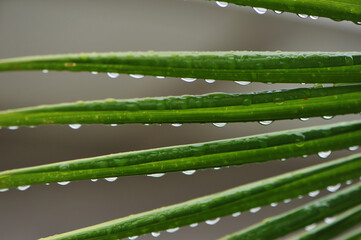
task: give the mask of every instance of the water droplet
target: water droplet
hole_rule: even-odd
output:
[[[49,186],[51,184],[49,183],[45,183],[46,186]]]
[[[228,3],[227,2],[217,1],[216,0],[216,4],[220,7],[224,8],[228,6]]]
[[[20,128],[17,126],[9,126],[8,129],[11,130],[16,130]]]
[[[303,158],[307,158],[309,156],[307,155],[302,155]]]
[[[285,198],[284,203],[288,204],[287,203],[291,202],[291,199],[286,199]]]
[[[133,240],[138,238],[138,236],[131,236],[133,237],[128,237],[129,240]]]
[[[237,213],[233,213],[232,216],[233,217],[237,217],[241,215],[241,212],[235,212]]]
[[[305,19],[309,16],[305,14],[297,14],[300,18]]]
[[[92,71],[91,74],[96,75],[99,73],[95,71]]]
[[[144,75],[136,74],[129,74],[129,76],[133,78],[140,79],[144,77]]]
[[[332,119],[334,117],[332,116],[322,116],[323,119],[328,120]]]
[[[83,125],[79,124],[69,124],[69,127],[76,130],[77,129],[78,129]]]
[[[308,121],[310,119],[308,118],[300,118],[301,121]]]
[[[216,81],[212,79],[205,79],[205,82],[210,83],[214,83]]]
[[[0,192],[5,192],[9,190],[8,188],[3,188],[5,189],[0,189]]]
[[[271,203],[270,205],[271,207],[275,207],[278,206],[278,203]]]
[[[23,191],[28,190],[26,189],[30,188],[30,185],[25,185],[27,186],[21,186],[17,187],[18,190]]]
[[[350,151],[355,151],[359,149],[359,146],[352,146],[348,148]]]
[[[118,126],[117,124],[111,124],[109,125],[113,127]]]
[[[189,170],[181,172],[186,175],[191,175],[195,173],[197,171],[195,170]]]
[[[198,225],[198,223],[193,223],[190,225],[188,225],[192,228],[199,226]]]
[[[183,125],[179,123],[173,123],[175,124],[170,124],[174,127],[179,127]]]
[[[276,10],[275,10],[273,11],[277,14],[282,14],[284,12]]]
[[[119,77],[119,73],[114,73],[108,72],[107,75],[111,78],[115,79],[115,78]]]
[[[58,184],[64,186],[70,183],[70,181],[65,181],[61,182],[57,182]]]
[[[42,73],[46,73],[50,72],[46,69],[42,70]]]
[[[237,82],[237,84],[245,86],[245,85],[249,85],[251,83],[248,81],[235,81],[236,84]]]
[[[258,207],[250,209],[251,214],[252,213],[255,213],[261,210],[261,207]]]
[[[309,19],[316,20],[320,17],[316,16],[314,16],[310,15],[309,17],[311,18]]]
[[[166,77],[162,76],[156,76],[156,78],[160,79],[164,79]]]
[[[328,217],[324,219],[324,222],[328,224],[329,224],[333,223],[336,219],[336,217]]]
[[[298,199],[302,199],[303,197],[304,196],[300,195],[299,194]]]
[[[153,177],[161,177],[165,175],[165,173],[158,173],[156,174],[149,174],[146,176]]]
[[[210,225],[214,225],[220,221],[220,220],[219,216],[218,218],[210,220],[205,221],[206,224]]]
[[[226,126],[227,123],[213,123],[214,126],[218,127],[222,127]]]
[[[111,177],[107,178],[104,178],[105,180],[109,182],[113,182],[117,180],[119,178],[117,177]]]
[[[153,232],[150,234],[154,237],[159,237],[160,236],[160,232]]]
[[[174,228],[168,229],[167,228],[166,232],[173,233],[179,230],[179,227]]]
[[[267,9],[263,8],[259,8],[253,7],[254,10],[259,14],[265,14],[267,11]]]
[[[318,156],[322,158],[327,158],[329,155],[330,157],[330,155],[332,151],[330,150],[328,151],[323,151],[318,153]]]
[[[312,224],[305,227],[306,232],[307,231],[310,231],[316,227],[318,225],[316,224]]]
[[[218,167],[215,167],[214,170],[220,170],[222,168]]]
[[[188,82],[192,82],[196,81],[196,78],[181,78],[183,81]]]
[[[346,183],[346,185],[351,185],[352,184],[352,180],[347,180]]]
[[[98,179],[91,179],[92,182],[94,182],[98,181]]]
[[[286,161],[286,158],[281,158],[281,161],[284,161],[282,162]]]
[[[259,124],[266,126],[271,124],[272,123],[274,122],[271,120],[268,121],[259,121]]]
[[[336,192],[338,189],[339,191],[339,189],[341,186],[340,182],[339,184],[331,186],[328,186],[327,189],[329,192]]]
[[[315,197],[321,192],[318,190],[310,192],[307,194],[311,197]]]

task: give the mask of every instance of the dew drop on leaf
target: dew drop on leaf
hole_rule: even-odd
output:
[[[156,76],[156,78],[160,79],[164,79],[166,77],[162,76]]]
[[[333,152],[330,150],[328,151],[323,151],[318,153],[318,156],[322,158],[327,158],[329,156],[331,156],[329,155]]]
[[[194,223],[189,225],[191,226],[189,227],[192,227],[193,228],[198,226],[198,223]]]
[[[309,17],[311,18],[309,19],[316,20],[320,17],[316,16],[314,16],[310,15]]]
[[[92,71],[91,74],[96,75],[99,73],[95,71]]]
[[[338,189],[342,186],[341,185],[340,183],[332,186],[328,186],[327,189],[329,192],[336,192],[338,190],[340,190]]]
[[[350,151],[355,151],[359,149],[359,146],[352,146],[348,148]]]
[[[252,213],[255,213],[261,210],[261,207],[258,207],[250,209],[251,214]]]
[[[278,203],[271,203],[270,205],[271,207],[275,207],[278,206]]]
[[[206,224],[210,225],[214,225],[220,221],[220,220],[219,216],[218,218],[205,221]]]
[[[265,14],[267,11],[267,9],[263,8],[259,8],[253,7],[253,9],[257,12],[255,13],[261,14]]]
[[[153,177],[161,177],[165,175],[165,173],[157,173],[155,174],[149,174],[146,176]]]
[[[179,230],[179,227],[177,227],[175,228],[167,229],[166,232],[171,233],[173,233]]]
[[[5,192],[9,190],[8,188],[3,188],[5,189],[0,189],[0,192]]]
[[[154,237],[159,237],[160,236],[160,232],[153,232],[150,234]]]
[[[129,76],[133,78],[140,79],[144,77],[144,75],[136,74],[129,74]]]
[[[196,78],[181,78],[183,81],[188,82],[192,82],[196,81]]]
[[[77,129],[78,129],[83,125],[79,124],[69,124],[69,127],[76,130]]]
[[[286,199],[285,198],[284,203],[288,204],[287,203],[291,202],[291,199]]]
[[[310,192],[307,194],[311,197],[315,197],[321,192],[318,190]]]
[[[303,14],[297,14],[297,16],[303,19],[306,19],[308,16],[309,15]]]
[[[336,219],[336,217],[328,217],[324,219],[324,221],[326,224],[330,224],[334,222]]]
[[[284,12],[276,10],[275,10],[273,11],[277,14],[282,14]]]
[[[115,79],[115,78],[119,77],[119,73],[114,73],[108,72],[107,75],[111,78]]]
[[[70,181],[65,181],[61,182],[57,182],[58,184],[64,186],[70,183]]]
[[[228,6],[228,2],[216,1],[216,4],[220,7],[224,8]]]
[[[212,79],[205,79],[205,82],[210,83],[214,83],[216,81]]]
[[[46,69],[43,69],[42,72],[43,73],[47,73],[50,72]]]
[[[241,215],[241,212],[235,212],[237,213],[233,213],[232,216],[233,217],[237,217]]]
[[[183,125],[179,123],[173,123],[175,124],[171,124],[171,126],[175,127],[179,127]]]
[[[214,126],[218,127],[222,127],[226,126],[227,123],[213,123]]]
[[[251,83],[248,81],[235,81],[236,84],[237,82],[237,84],[245,86],[245,85],[249,85]]]
[[[27,186],[21,186],[17,187],[18,190],[23,191],[28,190],[26,189],[30,188],[30,185],[25,185]]]
[[[259,121],[259,124],[266,126],[271,124],[273,121],[271,120],[267,121]]]
[[[308,121],[310,119],[308,118],[300,118],[301,121]]]
[[[131,236],[133,237],[128,237],[129,240],[133,240],[138,238],[138,236]]]
[[[322,116],[323,119],[328,120],[332,119],[334,117],[332,116]]]
[[[314,224],[312,224],[305,227],[306,232],[307,231],[310,231],[316,227],[318,225]]]
[[[20,128],[17,126],[9,126],[8,129],[11,130],[16,130]]]
[[[107,178],[104,178],[105,180],[109,182],[113,182],[117,180],[119,178],[117,177],[111,177]]]
[[[181,172],[186,175],[191,175],[195,173],[197,171],[195,170],[189,170]]]
[[[91,179],[92,182],[94,182],[98,181],[98,179]]]

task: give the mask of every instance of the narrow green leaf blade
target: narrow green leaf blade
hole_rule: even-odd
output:
[[[194,123],[241,122],[290,119],[315,117],[357,113],[361,112],[361,85],[318,88],[304,88],[253,93],[247,94],[234,94],[216,93],[204,95],[156,98],[151,98],[120,100],[110,99],[102,101],[91,101],[32,107],[12,110],[0,111],[0,126],[33,126],[43,124],[114,124],[137,123]]]
[[[361,240],[361,228],[359,229],[355,229],[357,230],[352,231],[346,235],[343,236],[343,240]]]
[[[240,81],[286,83],[360,83],[361,59],[361,52],[355,52],[244,52],[240,51],[220,52],[151,52],[91,53],[57,55],[37,56],[7,59],[0,60],[0,71],[40,70],[77,71],[113,72],[118,73],[173,77]]]
[[[360,154],[341,159],[270,178],[224,191],[219,193],[199,198],[182,203],[165,207],[151,211],[133,215],[90,227],[62,234],[52,236],[44,239],[49,240],[81,240],[85,239],[89,240],[118,239],[178,227],[219,217],[261,206],[302,195],[314,190],[323,188],[330,185],[360,176],[361,164],[361,154]],[[327,215],[333,215],[350,207],[361,203],[361,183],[360,183],[331,196],[329,204],[335,203],[335,207],[327,208]]]
[[[311,231],[309,231],[292,238],[292,240],[326,240],[333,239],[337,236],[358,224],[361,223],[361,204],[341,214],[334,217],[336,219],[331,223],[324,223]]]
[[[342,214],[337,222],[342,225],[333,224],[328,226],[321,232],[326,234],[325,235],[317,234],[316,232],[321,233],[316,230],[313,234],[311,233],[307,236],[311,237],[306,239],[328,240],[332,238],[333,234],[338,232],[336,229],[343,231],[340,227],[345,227],[344,231],[349,227],[351,227],[357,223],[361,218],[361,209],[359,200],[353,199],[349,199],[347,200],[353,202],[353,205],[343,201],[347,201],[346,193],[355,189],[360,189],[361,183],[337,193],[327,196],[287,212],[267,219],[259,223],[237,232],[219,239],[220,240],[243,240],[266,239],[272,240],[286,235],[304,227],[346,210],[352,207],[352,209]],[[327,234],[326,230],[331,230]],[[295,238],[298,239],[305,239],[303,238]]]
[[[113,177],[193,170],[251,163],[315,154],[321,151],[339,150],[361,143],[361,121],[353,121],[322,126],[277,132],[233,139],[179,146],[116,154],[43,165],[0,172],[0,189],[44,183]]]
[[[319,0],[315,1],[311,0],[224,0],[223,2],[233,3],[238,5],[256,7],[270,9],[274,10],[294,13],[299,14],[305,14],[309,15],[329,18],[337,21],[344,20],[352,21],[357,24],[361,24],[361,2],[358,0]],[[207,0],[210,1],[215,1],[213,0]]]

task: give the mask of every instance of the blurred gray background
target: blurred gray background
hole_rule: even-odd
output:
[[[361,27],[349,22],[336,22],[322,18],[318,20],[301,19],[294,14],[277,15],[271,11],[259,16],[252,8],[232,5],[222,9],[214,2],[199,0],[92,0],[64,1],[34,0],[0,0],[0,58],[45,54],[87,52],[154,50],[239,50],[330,51],[361,51]],[[57,184],[33,186],[26,191],[12,190],[0,194],[0,239],[13,240],[29,240],[64,232],[205,195],[302,167],[326,161],[314,156],[305,159],[295,158],[283,162],[277,161],[261,164],[253,164],[235,168],[199,171],[191,176],[173,172],[161,178],[152,178],[144,176],[124,177],[112,183],[101,180],[95,183],[89,181],[73,182],[65,187]],[[158,126],[126,125],[115,127],[98,125],[84,126],[77,131],[65,126],[42,126],[31,129],[23,127],[15,131],[0,129],[0,170],[113,153],[237,137],[358,118],[358,114],[327,120],[315,118],[305,122],[297,120],[275,122],[269,126],[262,126],[257,123],[232,123],[220,129],[210,124],[188,124],[178,128],[167,125]],[[24,72],[0,73],[0,110],[43,104],[110,98],[127,98],[206,93],[211,92],[242,92],[295,87],[300,85],[260,84],[254,83],[244,86],[229,82],[205,83],[202,79],[190,84],[174,78],[158,79],[151,77],[136,80],[124,75],[112,80],[105,74],[50,72],[46,74],[39,72]],[[239,218],[225,217],[213,227],[202,223],[196,228],[185,227],[173,234],[162,232],[158,239],[215,239],[256,222],[264,218],[294,207],[311,198],[306,196],[303,200],[294,200],[289,204],[281,203],[277,208],[265,207],[256,214],[245,212]],[[328,160],[347,154],[347,150],[332,153]],[[144,235],[138,239],[155,239],[149,235]]]

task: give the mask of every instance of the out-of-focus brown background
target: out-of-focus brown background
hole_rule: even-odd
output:
[[[146,50],[218,50],[361,51],[361,27],[349,22],[336,22],[322,18],[318,20],[301,19],[294,14],[277,15],[271,11],[261,16],[250,8],[231,5],[226,8],[219,8],[216,3],[199,0],[103,0],[54,1],[42,0],[0,0],[0,58],[42,54]],[[101,180],[95,183],[88,181],[74,182],[64,187],[57,184],[34,186],[25,191],[11,190],[0,194],[0,239],[13,240],[29,240],[60,233],[201,196],[219,191],[291,170],[326,161],[315,156],[304,159],[290,159],[285,162],[276,161],[228,169],[199,171],[191,176],[173,172],[161,178],[152,178],[144,176],[124,177],[112,183]],[[262,126],[257,123],[232,123],[220,129],[210,124],[189,124],[178,128],[167,125],[159,126],[127,125],[115,127],[105,126],[83,126],[78,131],[65,126],[44,126],[33,128],[21,128],[15,131],[0,129],[0,170],[112,153],[244,136],[272,131],[322,124],[361,117],[354,115],[325,120],[316,117],[306,122],[296,120],[275,122],[269,126]],[[158,79],[151,77],[133,79],[125,75],[113,80],[103,74],[52,72],[45,74],[38,72],[0,73],[0,109],[83,100],[143,97],[189,94],[201,94],[211,92],[243,92],[294,87],[294,85],[271,85],[254,83],[246,87],[230,82],[205,83],[202,79],[190,84],[174,78]],[[163,232],[158,239],[214,239],[237,230],[262,219],[300,204],[302,200],[294,200],[289,204],[281,203],[277,208],[265,207],[258,213],[245,212],[239,218],[226,217],[213,227],[202,223],[196,229],[185,227],[172,234]],[[333,153],[327,160],[348,154],[348,150]],[[138,239],[154,239],[149,234]],[[311,197],[305,197],[304,201],[309,201]]]

